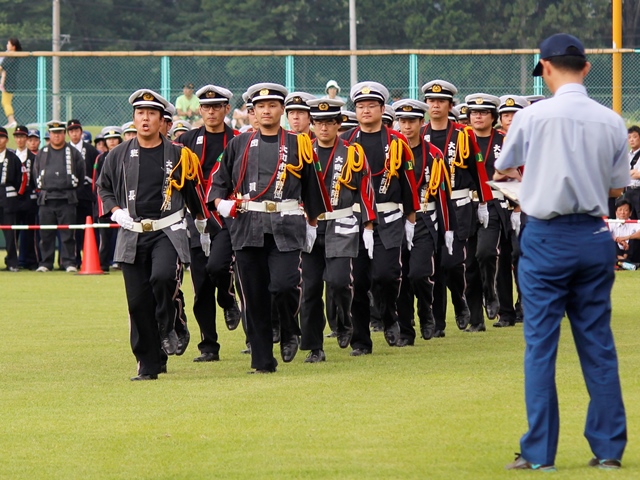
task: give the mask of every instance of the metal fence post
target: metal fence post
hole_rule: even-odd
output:
[[[285,57],[285,86],[289,92],[295,91],[294,63],[294,58],[291,54]]]
[[[164,55],[161,59],[161,95],[166,99],[170,101],[171,88],[170,81],[170,57]]]
[[[534,77],[534,90],[533,94],[536,95],[543,95],[543,86],[542,77]],[[538,63],[540,58],[540,54],[536,53],[535,55],[534,53],[534,68]]]
[[[409,54],[409,96],[411,99],[418,100],[418,58],[416,54]]]
[[[46,125],[47,109],[47,86],[46,61],[46,57],[38,57],[37,62],[37,91],[36,104],[38,128],[43,134]],[[44,136],[41,136],[41,146],[45,146]]]

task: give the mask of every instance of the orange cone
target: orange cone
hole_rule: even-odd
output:
[[[88,275],[103,274],[100,264],[99,257],[94,228],[85,228],[82,265],[78,274],[83,275]],[[91,216],[86,216],[86,224],[92,225],[92,220]]]

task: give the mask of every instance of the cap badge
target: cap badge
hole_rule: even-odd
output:
[[[150,101],[155,100],[155,98],[152,94],[148,93],[144,93],[142,97],[144,101]]]
[[[325,102],[318,104],[319,111],[325,111],[329,110],[329,104]]]
[[[442,91],[442,87],[438,84],[434,84],[432,87],[432,92],[435,93],[440,93]]]
[[[178,123],[177,126],[178,128],[182,128],[183,126],[183,124],[182,123]]]
[[[344,122],[348,122],[349,118],[345,115],[342,116],[342,121]]]
[[[365,87],[361,90],[362,94],[367,94],[371,93],[371,89],[369,87]]]
[[[205,95],[207,99],[208,98],[214,98],[216,96],[215,92],[211,91],[207,91]]]
[[[468,112],[468,107],[465,106],[461,108],[460,113],[466,115]]]
[[[404,112],[408,112],[412,111],[412,107],[408,105],[404,105],[402,109]]]
[[[109,130],[109,135],[115,135],[116,131],[115,133],[115,130]]]
[[[484,99],[481,97],[479,97],[475,99],[476,106],[477,105],[482,105],[484,103]]]
[[[507,107],[511,107],[515,105],[515,102],[513,98],[508,98],[505,103]]]
[[[260,90],[259,95],[262,96],[267,96],[269,93],[269,89],[265,89],[267,88]]]

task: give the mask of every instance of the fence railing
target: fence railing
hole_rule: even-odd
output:
[[[322,96],[327,80],[335,79],[342,88],[340,96],[347,98],[350,85],[350,55],[357,54],[358,79],[373,80],[386,84],[393,98],[421,98],[420,86],[433,78],[447,79],[458,87],[461,100],[468,94],[480,91],[497,95],[510,94],[548,94],[541,80],[531,77],[531,71],[538,60],[537,50],[359,50],[355,52],[347,50],[294,50],[262,51],[247,51],[59,52],[17,52],[5,55],[19,57],[17,88],[14,93],[14,106],[18,123],[38,124],[41,128],[51,118],[54,103],[58,105],[61,119],[79,118],[85,125],[99,126],[124,123],[132,117],[127,99],[131,92],[144,87],[154,89],[173,101],[181,94],[183,84],[192,83],[197,87],[211,82],[228,88],[234,93],[233,106],[241,104],[241,95],[249,85],[259,82],[275,82],[284,84],[290,91],[299,90]],[[601,49],[586,51],[593,67],[585,82],[590,94],[604,105],[612,106],[612,64],[614,52],[622,56],[622,115],[633,123],[640,117],[640,51],[629,49]],[[54,55],[59,57],[59,92],[52,92],[52,59]]]

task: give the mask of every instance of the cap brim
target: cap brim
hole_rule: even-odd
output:
[[[532,73],[532,76],[537,77],[538,77],[542,76],[542,72],[543,68],[542,63],[539,61],[537,65],[535,67]]]

